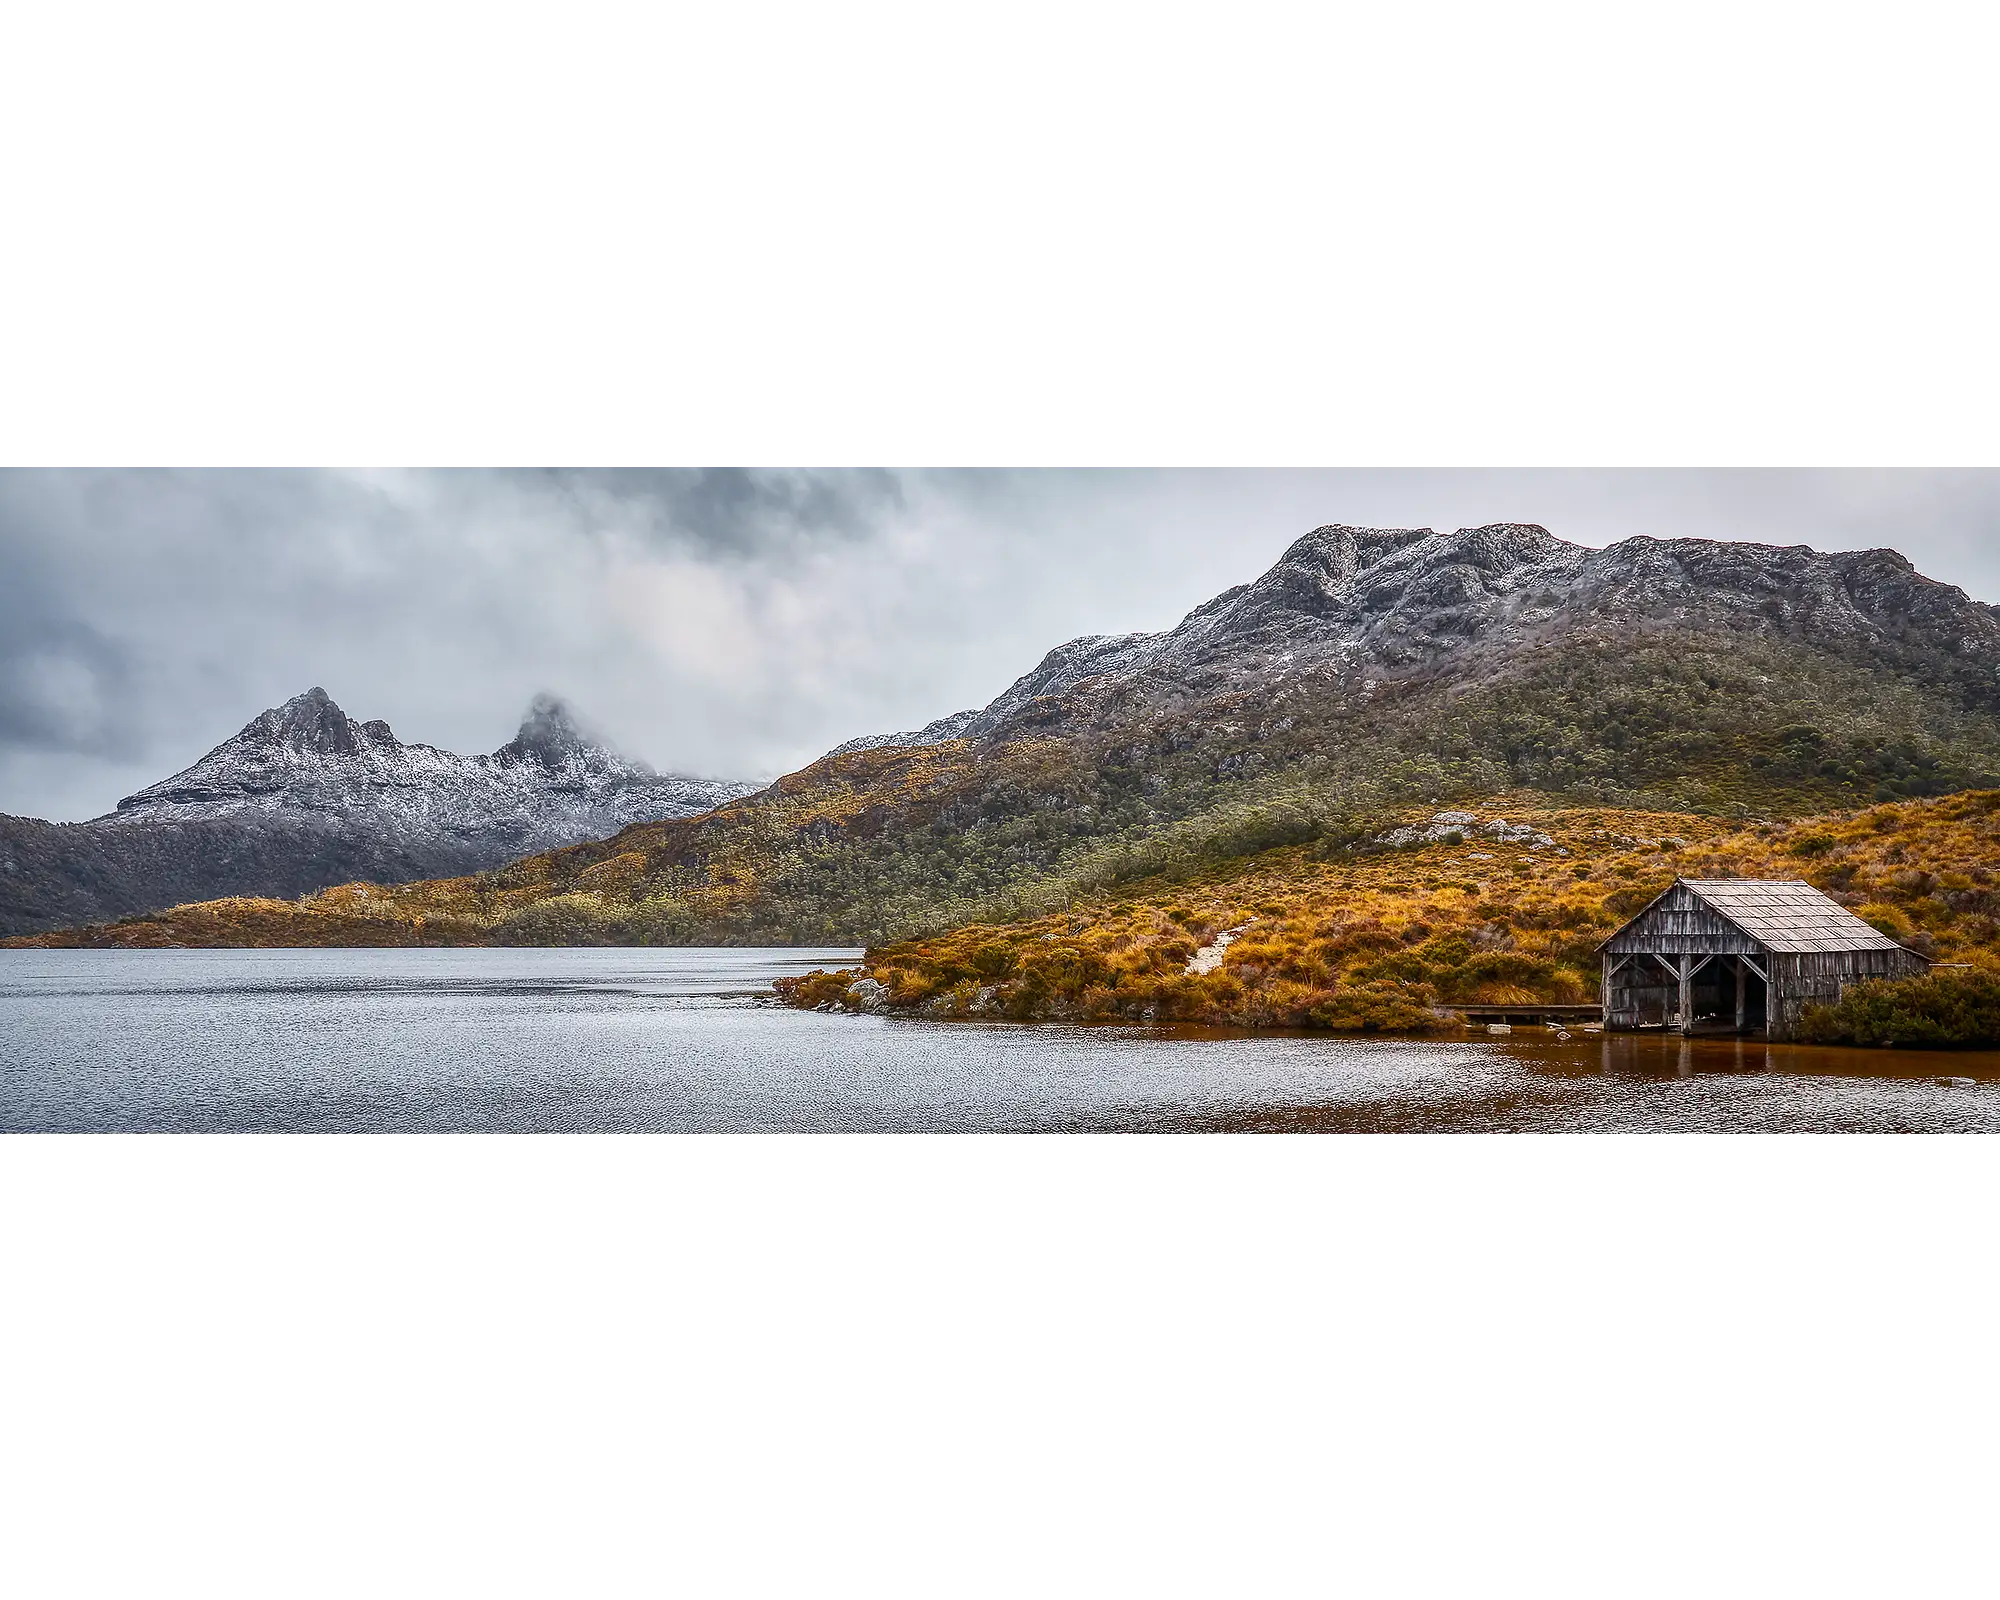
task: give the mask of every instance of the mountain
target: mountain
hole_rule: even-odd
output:
[[[606,834],[635,821],[692,814],[751,791],[751,785],[658,774],[585,737],[566,704],[546,694],[533,701],[514,739],[489,755],[466,756],[397,740],[386,721],[356,722],[317,687],[261,715],[190,768],[124,799],[103,824],[260,818],[318,823],[337,817],[384,840],[426,849],[430,839],[478,841],[474,853],[490,854],[483,841],[496,840],[530,850]]]
[[[1390,813],[1528,792],[1554,803],[1750,822],[2000,785],[2000,611],[1919,574],[1893,550],[1824,554],[1805,547],[1637,538],[1598,551],[1565,542],[1534,525],[1498,524],[1450,532],[1327,525],[1300,538],[1257,580],[1215,597],[1164,633],[1077,639],[1059,647],[989,704],[909,733],[854,741],[772,786],[698,818],[647,823],[600,841],[542,853],[460,882],[414,884],[383,897],[334,889],[299,908],[256,909],[254,941],[864,943],[1049,910],[1114,886],[1293,844],[1329,851],[1380,834]],[[231,916],[132,931],[139,940],[234,938]]]
[[[1369,698],[1382,686],[1443,679],[1471,685],[1490,672],[1516,672],[1549,647],[1626,649],[1692,637],[1758,639],[1848,657],[1868,666],[1916,669],[1989,709],[2000,707],[2000,610],[1920,575],[1893,549],[1821,554],[1809,548],[1637,537],[1600,550],[1570,544],[1536,525],[1500,524],[1451,532],[1328,525],[1299,538],[1263,577],[1213,598],[1165,633],[1072,639],[987,706],[941,719],[920,732],[852,742],[834,753],[894,742],[925,745],[962,737],[991,738],[1024,726],[1105,729],[1147,721],[1204,699],[1281,688],[1337,698]]]
[[[584,736],[561,700],[538,696],[513,740],[490,755],[467,756],[397,740],[386,722],[351,719],[318,687],[263,713],[194,765],[121,801],[113,813],[85,824],[61,825],[23,818],[0,818],[0,932],[21,932],[229,895],[293,896],[356,878],[388,883],[482,870],[529,853],[611,834],[633,823],[697,814],[749,792],[750,785],[657,774]]]

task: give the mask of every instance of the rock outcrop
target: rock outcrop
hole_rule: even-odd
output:
[[[1499,817],[1482,820],[1477,813],[1465,811],[1442,811],[1434,814],[1429,823],[1403,826],[1383,832],[1370,841],[1375,846],[1392,849],[1471,840],[1520,845],[1533,849],[1555,847],[1555,840],[1546,832],[1521,824],[1512,824]]]

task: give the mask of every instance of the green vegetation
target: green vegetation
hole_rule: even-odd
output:
[[[1800,1037],[1808,1042],[1883,1047],[1960,1049],[2000,1047],[2000,972],[1983,968],[1943,968],[1915,978],[1864,983],[1849,988],[1837,1005],[1809,1007],[1803,1015]]]

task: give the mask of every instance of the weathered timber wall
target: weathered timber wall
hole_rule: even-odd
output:
[[[1726,954],[1757,955],[1762,948],[1683,886],[1678,885],[1603,946],[1609,955],[1650,954],[1673,956]]]
[[[1613,970],[1615,959],[1607,954],[1604,961],[1606,979],[1602,995],[1605,1028],[1615,1031],[1629,1031],[1640,1027],[1664,1025],[1676,1012],[1678,1001],[1678,979],[1648,955],[1635,956]]]
[[[1768,1038],[1793,1039],[1805,1006],[1815,1003],[1836,1004],[1847,984],[1873,979],[1915,976],[1927,969],[1923,959],[1906,950],[1866,950],[1850,952],[1771,954],[1765,967],[1770,976]]]

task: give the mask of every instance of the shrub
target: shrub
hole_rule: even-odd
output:
[[[534,902],[506,916],[495,929],[494,942],[502,945],[545,946],[605,945],[621,942],[611,931],[612,914],[600,896],[587,892],[570,892]]]
[[[1014,967],[1015,953],[1007,944],[997,941],[989,941],[975,948],[970,954],[969,963],[972,973],[982,979],[990,981],[1006,976]]]
[[[1604,911],[1621,922],[1635,914],[1653,901],[1667,885],[1661,884],[1646,884],[1618,890],[1606,896],[1603,902]]]
[[[1800,1022],[1800,1038],[1810,1043],[1955,1049],[2000,1046],[2000,974],[1977,968],[1943,968],[1915,978],[1866,982],[1850,987],[1835,1006],[1808,1006]]]
[[[822,1004],[841,1003],[849,986],[860,975],[851,970],[844,969],[833,972],[818,970],[798,976],[780,977],[774,981],[773,988],[786,1004],[809,1010]]]
[[[1912,935],[1913,926],[1908,917],[1897,907],[1878,901],[1860,906],[1856,914],[1880,932],[1900,942],[1907,942]]]
[[[1412,1033],[1442,1032],[1463,1026],[1455,1018],[1434,1009],[1435,993],[1423,985],[1411,986],[1387,982],[1371,982],[1342,987],[1309,1009],[1303,1019],[1314,1026],[1339,1031]]]

